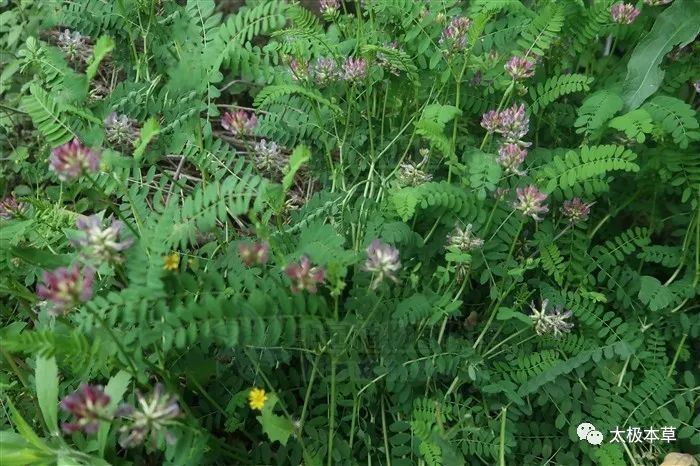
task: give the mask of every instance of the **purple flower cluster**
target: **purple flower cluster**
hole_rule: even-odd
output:
[[[63,314],[80,303],[87,302],[93,295],[94,270],[88,267],[82,269],[76,264],[70,269],[62,267],[51,272],[45,271],[43,279],[44,283],[37,286],[37,295],[41,298],[52,302],[53,306],[52,313],[56,315]]]
[[[527,155],[527,150],[521,147],[520,145],[512,143],[504,143],[499,149],[499,156],[497,159],[498,163],[503,167],[506,173],[512,173],[521,176],[527,175],[525,171],[520,169],[521,164],[523,163]]]
[[[100,154],[93,150],[84,146],[76,138],[71,141],[58,147],[53,149],[49,160],[51,170],[57,174],[58,178],[62,181],[69,181],[77,178],[86,173],[98,171],[100,161]]]
[[[111,112],[104,121],[105,134],[108,141],[113,144],[121,146],[131,146],[139,139],[139,129],[135,120],[131,119],[126,115]]]
[[[0,219],[4,219],[7,220],[15,218],[20,217],[25,213],[27,209],[27,204],[20,202],[13,196],[8,196],[0,201]]]
[[[243,263],[248,267],[255,265],[263,265],[267,263],[269,256],[269,243],[262,241],[264,242],[246,243],[239,244],[239,255]]]
[[[610,10],[611,16],[614,22],[621,24],[631,24],[636,18],[640,14],[640,10],[635,7],[632,4],[628,4],[620,2],[612,6]]]
[[[296,58],[291,58],[289,65],[291,72],[293,81],[307,81],[310,77],[309,65],[308,62],[302,61],[297,60]]]
[[[340,8],[340,4],[339,0],[320,0],[319,7],[321,13],[325,15],[331,16],[338,12]]]
[[[341,78],[338,70],[338,66],[336,62],[333,58],[326,58],[322,57],[317,60],[313,68],[313,77],[315,84],[324,85]]]
[[[368,61],[362,58],[347,57],[342,67],[343,77],[346,81],[353,82],[359,82],[366,78],[368,73]]]
[[[566,320],[572,316],[572,311],[562,312],[563,308],[556,308],[551,312],[547,311],[548,303],[548,299],[542,301],[541,308],[537,308],[534,303],[530,303],[533,314],[530,316],[533,321],[536,333],[540,336],[550,334],[556,337],[561,336],[562,334],[570,332],[574,325]]]
[[[482,115],[481,125],[490,134],[497,133],[505,140],[499,149],[498,163],[505,169],[506,173],[511,173],[522,176],[526,173],[519,168],[524,161],[527,155],[526,148],[531,144],[522,140],[529,130],[529,118],[525,112],[525,106],[516,104],[502,111],[491,110]]]
[[[263,139],[254,144],[254,161],[257,169],[269,175],[280,174],[282,173],[286,165],[287,160],[279,146],[274,142]]]
[[[81,247],[87,257],[104,260],[111,262],[121,262],[120,252],[130,247],[133,243],[133,238],[119,240],[123,224],[121,221],[112,219],[110,226],[104,228],[102,224],[102,219],[96,215],[90,216],[80,216],[76,222],[77,227],[80,231],[80,235],[77,239],[73,241],[74,245]]]
[[[163,432],[167,441],[174,444],[175,439],[171,433],[167,431],[167,427],[174,424],[175,420],[180,414],[180,408],[176,397],[165,392],[163,385],[159,383],[155,387],[150,396],[146,397],[138,391],[136,395],[137,399],[137,407],[126,404],[119,407],[115,415],[128,418],[130,422],[121,428],[119,442],[122,447],[129,448],[140,445],[150,434],[151,442],[156,443],[159,432]]]
[[[60,33],[57,39],[57,46],[64,51],[69,61],[78,61],[87,62],[90,58],[92,54],[92,48],[89,43],[87,36],[83,36],[79,31],[71,31],[67,29]]]
[[[472,24],[472,20],[465,17],[454,17],[447,26],[443,29],[439,43],[438,44],[446,46],[449,50],[463,50],[467,45],[467,33]]]
[[[532,77],[534,74],[535,61],[527,57],[523,57],[513,56],[504,66],[505,70],[509,73],[514,80],[521,80],[525,78]]]
[[[526,135],[529,130],[529,118],[525,112],[525,106],[515,104],[514,105],[500,112],[494,110],[485,113],[482,117],[481,126],[490,133],[499,133],[507,142],[518,144],[522,146],[527,146],[531,145],[520,140]]]
[[[312,266],[310,259],[306,256],[302,256],[299,262],[290,264],[286,267],[285,272],[292,281],[291,291],[296,292],[306,290],[312,293],[317,293],[317,285],[325,281],[325,269],[322,267]]]
[[[477,237],[473,232],[473,224],[467,224],[464,229],[463,229],[456,225],[454,232],[450,235],[447,238],[449,246],[464,252],[468,252],[482,247],[484,243],[483,239]]]
[[[398,249],[377,239],[368,246],[366,251],[367,255],[367,259],[362,269],[374,274],[374,278],[370,287],[374,290],[386,277],[395,282],[399,282],[395,274],[401,269],[401,264]]]
[[[257,125],[257,118],[255,114],[241,110],[232,112],[225,112],[221,120],[222,127],[228,131],[234,136],[248,136],[252,134]]]
[[[93,434],[97,432],[100,419],[110,419],[106,410],[110,402],[110,397],[104,392],[103,387],[85,384],[83,384],[78,391],[63,398],[59,405],[62,410],[71,413],[75,418],[74,422],[62,423],[62,430],[67,433],[73,433],[82,429],[87,434]]]
[[[569,222],[573,224],[587,220],[590,213],[591,204],[586,204],[578,197],[574,197],[573,199],[565,201],[560,209],[560,210],[564,217],[568,219]]]
[[[524,188],[516,188],[516,200],[513,204],[513,208],[520,211],[523,215],[533,217],[537,222],[543,219],[538,215],[546,213],[550,210],[548,208],[544,203],[548,196],[540,191],[535,185],[530,185]]]

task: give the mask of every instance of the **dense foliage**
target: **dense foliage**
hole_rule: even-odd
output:
[[[696,107],[700,90],[700,11],[695,0],[645,0],[629,6],[607,0],[406,0],[320,1],[316,12],[282,0],[250,0],[242,7],[212,0],[0,0],[0,115],[1,413],[0,462],[4,465],[196,465],[454,465],[466,464],[657,465],[672,451],[688,465],[700,450],[700,136]],[[672,429],[675,438],[611,443],[611,430]],[[578,438],[577,425],[590,421],[606,438],[599,446]]]

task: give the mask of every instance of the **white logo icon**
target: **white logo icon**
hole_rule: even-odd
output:
[[[580,440],[586,440],[589,444],[594,445],[598,445],[602,444],[603,440],[603,434],[594,427],[591,423],[584,422],[579,424],[577,428],[577,434]]]

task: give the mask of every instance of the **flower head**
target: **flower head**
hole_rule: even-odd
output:
[[[495,110],[491,110],[483,114],[482,117],[481,126],[486,129],[488,133],[493,133],[497,131],[501,126],[501,113]]]
[[[66,29],[58,35],[57,44],[64,52],[69,60],[76,60],[87,61],[90,57],[92,51],[86,36],[82,36],[79,31],[71,31]]]
[[[110,402],[110,397],[104,392],[103,387],[85,384],[83,384],[78,391],[65,397],[59,405],[62,410],[70,413],[75,417],[75,421],[61,424],[63,431],[67,433],[71,433],[81,430],[88,434],[92,434],[96,433],[99,427],[99,421],[101,417],[107,417],[106,409]]]
[[[340,77],[337,64],[335,60],[331,58],[319,58],[316,62],[313,68],[313,78],[316,84],[323,85],[336,80]]]
[[[381,51],[377,53],[377,64],[395,76],[399,76],[401,70],[397,67],[396,63],[392,63],[386,53]],[[392,42],[390,43],[385,43],[383,48],[397,51],[398,49],[397,42]]]
[[[88,301],[92,296],[93,292],[94,270],[88,267],[82,270],[77,264],[70,269],[62,267],[50,272],[46,271],[43,277],[44,283],[37,286],[37,295],[41,298],[52,302],[53,306],[52,313],[56,315],[62,314],[79,304]]]
[[[269,243],[265,241],[261,242],[257,242],[252,244],[246,243],[239,244],[239,254],[242,262],[249,267],[255,265],[263,265],[268,261],[269,255]]]
[[[136,395],[137,399],[136,407],[127,404],[120,407],[117,412],[119,416],[128,418],[129,422],[120,429],[120,437],[119,442],[122,447],[129,448],[139,445],[143,442],[150,433],[151,439],[155,444],[159,432],[164,431],[166,440],[174,443],[174,437],[165,429],[170,425],[174,424],[174,420],[180,415],[180,408],[176,397],[165,393],[163,385],[158,383],[149,397],[144,396],[138,391]]]
[[[640,10],[635,7],[631,4],[628,4],[620,2],[612,6],[610,10],[611,15],[614,22],[621,24],[631,24],[636,18],[639,14]]]
[[[50,170],[54,171],[61,181],[69,181],[79,177],[85,173],[98,171],[100,161],[100,154],[84,146],[76,138],[71,141],[53,149],[49,160],[50,164]]]
[[[340,7],[339,0],[320,0],[319,8],[322,14],[331,16],[338,12]]]
[[[432,175],[426,172],[421,169],[422,165],[421,163],[416,164],[414,163],[401,163],[399,172],[398,179],[401,184],[407,186],[417,186],[428,181],[432,180]]]
[[[139,130],[135,121],[131,119],[126,115],[122,114],[118,114],[115,112],[111,112],[104,121],[105,134],[108,141],[113,144],[120,145],[133,145],[139,137]]]
[[[547,195],[539,191],[536,186],[530,185],[524,188],[516,188],[517,200],[514,202],[513,207],[524,215],[529,216],[538,221],[542,220],[539,214],[547,213],[549,209],[544,203],[547,197]]]
[[[463,229],[456,225],[454,232],[447,237],[449,247],[454,247],[462,251],[467,252],[482,247],[484,242],[482,239],[473,234],[473,224],[467,224],[464,229]]]
[[[262,172],[270,174],[281,173],[285,167],[287,161],[279,146],[274,142],[263,139],[254,144],[254,160],[256,168]]]
[[[244,136],[252,134],[257,125],[257,118],[255,114],[241,110],[232,112],[225,112],[221,120],[222,127],[230,132],[234,136]]]
[[[307,62],[303,62],[293,58],[289,64],[293,81],[306,81],[310,76],[309,65]]]
[[[534,74],[534,70],[535,62],[527,57],[523,57],[513,56],[504,66],[505,70],[509,73],[514,80],[520,80],[524,78],[532,77]]]
[[[262,410],[266,401],[267,401],[268,397],[264,389],[260,388],[252,388],[249,393],[248,397],[249,401],[249,405],[251,409]]]
[[[109,261],[120,262],[121,260],[119,253],[129,247],[133,244],[133,238],[118,240],[123,226],[122,222],[117,220],[112,219],[110,227],[103,228],[101,218],[96,215],[88,216],[81,216],[77,219],[76,224],[81,233],[79,238],[74,241],[75,245],[81,247],[88,256]]]
[[[516,143],[527,146],[528,145],[519,140],[529,132],[529,118],[525,112],[525,108],[522,104],[518,107],[515,103],[514,105],[504,110],[500,114],[500,124],[496,130],[507,142]]]
[[[27,204],[17,201],[16,197],[10,196],[0,200],[0,218],[8,220],[14,218],[22,216],[26,212],[27,208]]]
[[[178,252],[174,252],[164,257],[164,265],[163,267],[165,270],[174,271],[178,270],[180,261],[180,256]]]
[[[386,277],[395,282],[399,282],[395,274],[401,269],[401,264],[398,249],[377,239],[366,248],[367,258],[363,267],[363,270],[371,272],[375,275],[370,288],[375,289]]]
[[[574,197],[573,199],[565,201],[564,202],[560,210],[561,212],[572,224],[587,220],[588,216],[589,216],[591,204],[586,204],[578,197]]]
[[[566,333],[570,332],[574,325],[566,320],[572,316],[572,311],[562,312],[563,308],[556,308],[551,312],[547,310],[548,304],[548,300],[546,299],[541,302],[541,308],[537,308],[534,302],[530,305],[533,313],[530,317],[533,321],[536,333],[540,336],[550,334],[556,337]]]
[[[497,159],[498,163],[503,167],[506,173],[512,173],[521,176],[523,176],[527,173],[519,168],[524,161],[527,155],[527,150],[514,143],[504,143],[499,150],[499,156]]]
[[[312,267],[310,259],[306,256],[302,256],[299,262],[290,264],[286,267],[285,272],[292,281],[292,286],[291,288],[293,292],[298,292],[303,290],[307,290],[311,293],[317,293],[317,284],[325,282],[325,269],[322,267]]]
[[[359,58],[347,57],[343,65],[343,78],[348,81],[353,82],[357,82],[362,80],[366,78],[368,71],[368,63],[364,58]]]
[[[443,29],[439,43],[446,46],[451,49],[456,49],[460,50],[465,48],[467,44],[467,33],[472,24],[472,20],[468,18],[459,16],[461,17],[454,17],[447,26]]]

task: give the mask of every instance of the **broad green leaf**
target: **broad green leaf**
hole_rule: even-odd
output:
[[[286,168],[286,172],[282,182],[284,191],[287,192],[293,183],[294,177],[297,171],[310,159],[311,155],[310,149],[304,145],[300,145],[295,148],[290,157],[289,164]]]
[[[52,453],[52,450],[47,446],[26,421],[15,407],[9,397],[6,401],[10,409],[12,420],[19,434],[28,442],[39,450],[48,453]]]
[[[93,55],[90,61],[90,63],[86,71],[87,78],[90,80],[96,75],[100,63],[105,57],[115,46],[114,40],[108,36],[102,36],[97,41],[93,49]]]
[[[57,416],[58,406],[58,370],[55,357],[48,358],[40,357],[36,358],[35,379],[38,402],[45,421],[48,428],[51,433],[57,432],[58,428]]]
[[[700,8],[696,0],[676,0],[671,6],[659,14],[651,30],[635,48],[628,63],[623,93],[625,104],[628,110],[633,110],[637,108],[650,96],[655,93],[661,84],[665,73],[659,66],[665,55],[677,45],[684,46],[693,41],[700,31]]]
[[[289,438],[294,432],[294,426],[288,418],[274,414],[273,410],[278,400],[276,394],[269,394],[266,403],[261,411],[261,415],[255,418],[260,422],[263,430],[271,442],[279,441],[282,445],[286,445]]]
[[[131,375],[122,370],[110,379],[105,389],[106,394],[110,396],[109,410],[115,409],[121,400],[131,381]],[[98,448],[99,455],[103,457],[110,428],[110,422],[102,421],[97,434]]]
[[[145,123],[141,129],[138,144],[134,151],[133,156],[135,160],[140,160],[144,153],[148,144],[160,131],[160,126],[155,118],[149,118]]]

